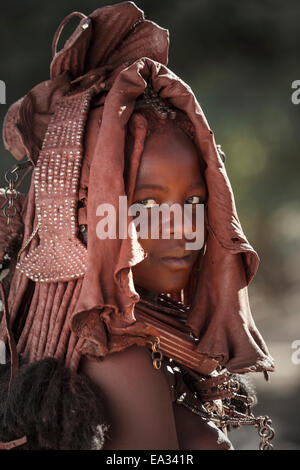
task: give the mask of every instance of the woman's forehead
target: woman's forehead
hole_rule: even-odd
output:
[[[161,133],[160,132],[152,134],[148,138],[142,154],[140,166],[138,174],[138,182],[155,179],[164,182],[174,176],[184,179],[185,175],[191,181],[197,180],[202,181],[200,163],[200,159],[198,151],[192,141],[179,129],[171,132]]]

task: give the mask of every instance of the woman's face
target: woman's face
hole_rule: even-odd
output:
[[[197,204],[203,204],[207,196],[206,186],[201,172],[198,152],[189,138],[179,129],[173,125],[169,125],[163,133],[154,133],[147,139],[138,174],[132,203],[142,204],[142,210],[148,211],[152,207],[158,204],[180,204],[183,214],[184,204],[192,204],[194,213]],[[147,258],[133,267],[134,285],[159,293],[163,292],[168,293],[177,292],[186,286],[193,266],[201,250],[187,250],[185,244],[192,241],[186,238],[187,232],[184,226],[182,217],[180,225],[171,215],[170,234],[170,239],[144,239],[140,238],[139,242],[147,254]],[[151,225],[149,213],[149,235]]]

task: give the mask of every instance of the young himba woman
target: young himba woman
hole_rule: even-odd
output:
[[[28,197],[15,200],[16,216],[0,226],[7,231],[0,250],[12,260],[5,284],[8,296],[0,333],[10,348],[10,363],[0,368],[2,377],[0,414],[2,447],[72,449],[90,448],[117,449],[228,449],[232,447],[225,434],[199,412],[205,400],[198,391],[199,407],[185,406],[180,398],[184,390],[194,396],[187,374],[179,394],[171,359],[176,359],[177,370],[188,372],[179,341],[173,357],[166,351],[160,367],[155,367],[150,348],[161,336],[150,320],[161,311],[184,319],[184,328],[195,341],[189,357],[197,362],[196,370],[210,383],[225,371],[231,374],[273,370],[273,361],[251,315],[246,288],[257,270],[258,257],[244,235],[236,212],[233,195],[222,157],[203,113],[190,88],[167,68],[168,32],[144,18],[143,13],[131,1],[97,10],[88,16],[76,13],[82,18],[78,27],[61,51],[55,52],[58,38],[67,16],[54,38],[51,79],[38,85],[9,109],[4,125],[4,144],[19,161],[26,154],[34,169]],[[197,249],[186,248],[191,234],[175,217],[171,222],[170,238],[139,238],[136,230],[129,236],[98,236],[104,205],[115,208],[117,235],[121,196],[126,196],[128,207],[137,203],[144,213],[162,204],[182,207],[205,205],[205,244]],[[150,322],[140,315],[147,304]],[[16,252],[16,241],[21,239],[23,245]],[[127,225],[133,217],[127,213]]]
[[[80,368],[98,385],[108,398],[108,408],[110,416],[111,432],[103,449],[130,449],[134,445],[134,449],[230,449],[230,444],[223,433],[212,423],[206,424],[203,419],[180,406],[172,403],[170,393],[166,368],[155,370],[152,365],[151,356],[146,347],[132,346],[124,351],[107,356],[104,361],[98,363],[83,357]],[[162,204],[179,205],[184,212],[184,204],[198,205],[206,203],[207,191],[201,162],[197,148],[185,132],[171,119],[163,120],[149,112],[134,115],[132,126],[143,126],[147,135],[142,153],[132,200],[132,204],[139,204],[148,209]],[[186,287],[193,267],[199,255],[203,250],[187,250],[185,245],[191,241],[186,236],[182,217],[174,227],[174,218],[170,233],[170,239],[151,239],[151,219],[149,216],[149,238],[140,239],[140,243],[148,257],[133,267],[133,279],[136,290],[142,295],[152,297],[155,301],[155,293],[177,293]]]

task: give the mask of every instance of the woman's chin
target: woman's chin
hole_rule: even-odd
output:
[[[188,280],[188,276],[184,276],[174,275],[174,273],[170,273],[168,277],[164,278],[157,276],[153,276],[153,279],[150,280],[134,279],[135,284],[150,291],[158,293],[173,293],[180,292],[187,284]]]

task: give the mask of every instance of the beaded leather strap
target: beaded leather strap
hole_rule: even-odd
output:
[[[50,282],[67,281],[84,276],[87,265],[87,247],[78,239],[77,210],[78,189],[83,152],[83,135],[93,89],[73,95],[65,96],[58,104],[49,124],[34,173],[35,196],[37,217],[37,225],[34,231],[34,235],[38,233],[40,240],[39,246],[31,251],[17,263],[16,267],[32,280],[42,282]]]

